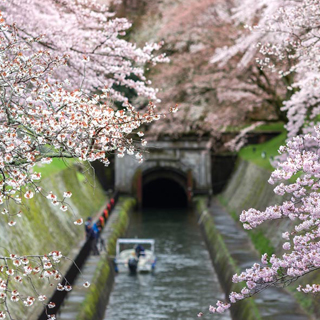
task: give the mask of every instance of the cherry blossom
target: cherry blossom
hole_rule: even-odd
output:
[[[20,303],[27,307],[31,307],[37,300],[46,306],[50,309],[54,309],[55,303],[51,302],[46,303],[47,297],[36,290],[35,284],[38,279],[48,279],[50,283],[54,283],[54,280],[58,280],[62,278],[59,269],[59,264],[61,259],[67,259],[58,251],[53,251],[46,255],[42,255],[18,256],[14,254],[10,254],[10,256],[4,256],[0,255],[0,263],[1,267],[0,272],[0,298],[3,302],[1,304],[5,310],[0,311],[0,315],[4,320],[7,316],[10,319],[14,319],[10,311],[7,301],[8,299],[13,303]],[[64,285],[56,284],[57,290],[64,290],[69,291],[73,288],[64,277]],[[24,293],[27,286],[30,286],[31,295],[25,295]],[[90,284],[86,281],[83,285],[87,288]],[[52,315],[48,315],[49,319]]]
[[[62,199],[52,192],[41,188],[39,182],[41,175],[35,166],[51,164],[53,158],[74,158],[85,162],[101,161],[105,166],[109,164],[108,153],[127,153],[136,157],[138,161],[144,161],[140,145],[145,145],[145,141],[137,140],[136,133],[142,125],[158,120],[161,116],[155,112],[156,106],[151,101],[144,112],[137,112],[133,106],[125,101],[121,110],[114,107],[111,97],[114,93],[107,87],[103,87],[98,94],[90,95],[80,88],[68,90],[73,86],[56,80],[55,75],[67,69],[70,60],[67,55],[57,56],[52,51],[43,48],[44,37],[27,36],[24,29],[23,36],[19,35],[18,28],[14,25],[8,25],[0,13],[0,85],[1,91],[0,126],[0,203],[6,206],[0,210],[9,226],[14,227],[29,201],[40,194],[63,211],[68,211],[69,207],[66,202],[72,195],[72,191],[62,190]],[[33,279],[49,282],[62,281],[57,286],[57,290],[71,291],[72,287],[60,272],[57,266],[64,257],[59,251],[54,251],[46,255],[33,254],[35,255],[18,256],[14,254],[7,256],[0,255],[0,292],[5,310],[0,310],[0,317],[14,319],[6,302],[19,303],[30,308],[37,301],[43,302],[45,296],[36,290]],[[11,212],[8,208],[11,201],[22,208],[17,212]],[[81,225],[84,221],[77,216],[74,224]],[[54,308],[54,304],[48,301],[47,308]],[[89,63],[87,58],[85,62],[79,62],[79,69],[85,63]],[[49,319],[54,319],[55,315],[49,315]],[[24,293],[29,287],[30,293]],[[90,285],[86,281],[85,288]],[[18,289],[21,285],[23,290]]]
[[[105,87],[100,95],[89,96],[80,90],[68,91],[62,83],[56,81],[51,78],[52,73],[67,62],[66,57],[61,58],[53,57],[48,51],[34,50],[32,46],[37,41],[32,38],[27,41],[23,41],[18,37],[16,28],[7,26],[3,19],[0,26],[1,38],[1,52],[0,59],[1,71],[0,86],[2,90],[0,117],[1,150],[0,157],[0,199],[2,203],[12,201],[18,204],[23,204],[22,195],[28,201],[37,193],[45,195],[53,205],[60,205],[61,211],[67,211],[68,207],[65,201],[73,195],[69,190],[65,192],[62,200],[50,191],[46,194],[37,184],[42,175],[36,171],[35,166],[40,163],[49,164],[53,158],[76,158],[80,161],[100,161],[106,165],[110,164],[107,155],[112,152],[116,152],[120,156],[126,153],[134,154],[137,159],[142,161],[143,157],[138,145],[146,145],[145,139],[139,142],[134,141],[132,135],[142,124],[151,122],[159,119],[160,115],[155,113],[155,105],[150,102],[147,110],[143,112],[137,112],[133,106],[127,103],[121,111],[113,108],[110,98],[110,90]],[[13,227],[16,221],[10,219],[14,214],[7,211],[1,212],[7,216],[9,225]],[[28,186],[27,190],[23,192],[24,186]],[[175,112],[176,107],[168,111]],[[77,220],[77,224],[81,224],[81,220]]]
[[[126,18],[116,18],[114,12],[110,12],[108,7],[93,0],[57,0],[47,0],[43,1],[37,0],[30,1],[18,0],[9,0],[2,4],[5,17],[9,24],[15,23],[20,31],[20,35],[26,39],[36,39],[39,35],[46,34],[37,43],[39,50],[45,50],[51,53],[62,55],[66,54],[69,56],[68,65],[64,70],[54,73],[56,77],[70,85],[72,89],[81,87],[90,91],[95,90],[104,86],[108,87],[110,96],[115,100],[123,102],[129,100],[121,92],[121,87],[126,87],[134,90],[137,95],[146,97],[147,99],[156,100],[156,89],[150,87],[151,82],[145,76],[145,66],[151,66],[161,62],[169,62],[164,54],[153,54],[161,48],[162,43],[146,43],[144,47],[138,48],[135,44],[125,41],[123,37],[132,25]]]
[[[298,1],[284,0],[267,1],[263,0],[256,1],[252,0],[245,0],[238,3],[234,10],[233,20],[237,24],[246,24],[247,32],[243,32],[236,40],[234,45],[217,50],[211,62],[224,64],[237,55],[242,55],[238,65],[241,70],[255,59],[262,72],[275,75],[286,84],[286,89],[276,98],[280,101],[281,112],[285,113],[288,120],[286,127],[291,138],[301,132],[301,128],[305,126],[311,120],[316,120],[319,111],[319,44],[318,40],[319,36],[319,0],[302,0]]]
[[[320,175],[320,126],[315,126],[313,135],[309,133],[289,139],[285,146],[280,147],[279,154],[286,154],[285,161],[279,163],[278,168],[273,171],[269,180],[270,184],[275,185],[274,189],[275,193],[288,199],[281,204],[268,206],[263,212],[252,208],[241,213],[240,220],[243,224],[244,228],[249,230],[271,220],[287,219],[291,222],[289,230],[282,233],[284,254],[278,255],[274,254],[270,256],[263,254],[261,258],[261,264],[257,263],[239,274],[234,275],[232,279],[234,283],[244,282],[246,284],[240,292],[230,292],[228,303],[218,302],[216,307],[210,306],[210,312],[222,312],[229,308],[231,304],[251,296],[271,286],[287,286],[307,274],[320,269],[320,259],[319,255],[320,247],[319,237],[320,233],[320,195],[319,191],[320,185],[319,181]],[[297,290],[306,293],[320,293],[320,284],[308,284],[304,286],[299,285]]]
[[[279,148],[280,155],[275,162],[276,168],[273,172],[268,182],[274,186],[274,193],[287,199],[280,204],[271,205],[262,211],[252,208],[241,213],[240,219],[245,229],[250,230],[270,220],[287,219],[291,222],[289,230],[282,233],[284,254],[262,255],[260,263],[255,264],[241,273],[234,275],[232,281],[236,283],[241,282],[246,283],[241,292],[231,292],[226,307],[233,303],[251,296],[271,286],[287,286],[307,274],[319,269],[320,265],[319,253],[320,248],[319,237],[320,232],[319,195],[320,161],[319,157],[320,137],[320,128],[317,124],[312,131],[312,119],[316,124],[319,113],[319,25],[318,27],[320,2],[316,0],[307,0],[293,1],[287,0],[265,1],[255,1],[247,0],[241,2],[234,11],[234,19],[239,22],[247,22],[249,32],[242,35],[232,47],[221,49],[214,58],[215,61],[226,61],[236,55],[241,54],[242,58],[239,63],[240,68],[244,66],[254,58],[262,70],[266,69],[282,78],[288,82],[287,90],[291,92],[283,103],[282,111],[287,112],[288,122],[286,126],[290,138],[285,145]],[[319,293],[319,284],[298,285],[297,290],[306,293]],[[216,307],[210,307],[211,310],[217,310],[221,305],[219,301]],[[257,22],[255,26],[249,25]]]

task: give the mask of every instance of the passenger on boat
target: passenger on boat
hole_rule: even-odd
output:
[[[136,255],[138,258],[143,255],[145,254],[145,250],[143,246],[140,244],[138,244],[135,248]]]
[[[134,252],[132,252],[131,256],[128,260],[128,266],[131,273],[135,273],[137,271],[138,263],[138,257],[136,257]]]

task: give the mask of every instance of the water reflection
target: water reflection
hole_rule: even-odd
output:
[[[195,215],[185,209],[173,210],[164,209],[160,210],[149,209],[132,215],[128,237],[151,238],[156,240],[155,248],[157,259],[156,271],[152,274],[143,274],[131,275],[124,273],[117,275],[114,290],[111,295],[109,305],[106,311],[105,320],[127,320],[131,319],[138,320],[158,319],[183,320],[196,319],[198,311],[208,311],[208,304],[213,303],[218,299],[223,299],[223,295],[221,290],[198,226]],[[230,319],[229,315],[210,315],[205,318],[225,320]]]

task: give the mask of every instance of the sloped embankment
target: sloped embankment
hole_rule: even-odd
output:
[[[267,182],[270,176],[271,172],[252,163],[244,160],[239,160],[237,167],[232,176],[225,190],[220,197],[220,201],[235,220],[239,222],[239,216],[244,209],[255,208],[259,210],[264,210],[267,206],[282,203],[284,199],[273,192],[274,187]],[[281,233],[293,227],[292,222],[288,219],[280,220],[270,221],[253,230],[247,232],[251,239],[257,251],[261,254],[266,252],[269,254],[275,253],[280,254],[283,252],[282,247],[283,241]],[[314,295],[308,295],[300,293],[294,289],[300,284],[309,283],[320,283],[320,272],[314,272],[287,288],[292,291],[297,300],[306,312],[316,319],[320,319],[320,306],[318,302],[318,297]]]
[[[84,179],[74,166],[48,176],[41,183],[43,193],[46,194],[51,191],[61,199],[64,191],[71,191],[73,195],[68,202],[69,211],[65,212],[61,211],[58,206],[53,206],[45,197],[38,194],[27,203],[28,207],[23,207],[23,213],[21,218],[16,218],[17,224],[13,227],[9,227],[5,220],[6,216],[2,216],[2,221],[0,225],[1,254],[14,253],[18,255],[37,254],[46,254],[54,250],[59,250],[66,256],[73,258],[74,254],[73,249],[80,241],[84,239],[84,232],[83,225],[77,227],[73,221],[80,217],[84,218],[88,216],[93,215],[105,204],[106,196],[98,183],[93,189],[93,182],[92,177],[88,177],[89,180]],[[43,306],[40,304],[30,308],[25,308],[22,303],[13,303],[12,309],[17,319],[36,319],[38,314],[42,312]],[[49,287],[46,281],[38,282],[37,287],[41,293],[50,297],[54,287]],[[23,293],[26,287],[29,290],[25,292],[32,295],[32,290],[26,282],[21,285],[17,285],[16,289]],[[70,263],[69,261],[62,261],[60,268],[62,272],[66,271]],[[11,212],[16,212],[22,208],[11,206],[10,208]]]
[[[196,199],[197,210],[201,215],[199,221],[204,233],[215,268],[217,272],[223,288],[226,293],[233,291],[239,292],[245,284],[241,283],[235,284],[231,281],[233,274],[238,273],[252,266],[252,264],[259,261],[259,256],[253,247],[249,237],[246,233],[218,203],[214,202],[207,208],[205,198],[200,197]],[[309,318],[301,309],[292,296],[288,293],[281,289],[271,288],[261,292],[254,298],[244,300],[232,305],[231,312],[233,319],[240,320],[257,320],[261,319],[266,320],[308,320]]]

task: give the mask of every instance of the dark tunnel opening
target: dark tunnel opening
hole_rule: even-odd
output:
[[[171,179],[163,178],[159,178],[144,184],[142,193],[143,197],[142,206],[144,207],[161,208],[181,208],[187,206],[187,196],[185,191],[180,184],[175,181]]]

